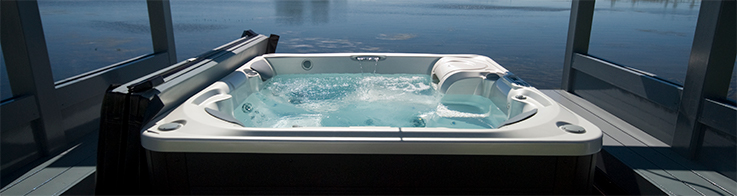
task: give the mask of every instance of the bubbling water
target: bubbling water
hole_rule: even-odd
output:
[[[289,74],[278,75],[266,81],[260,91],[252,94],[235,109],[234,116],[247,127],[331,127],[364,126],[416,127],[482,128],[493,128],[505,120],[506,116],[489,99],[475,95],[443,95],[431,87],[429,75],[411,74]]]

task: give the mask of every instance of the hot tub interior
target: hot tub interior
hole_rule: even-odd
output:
[[[430,75],[408,74],[294,74],[278,75],[267,80],[261,88],[247,97],[242,103],[237,104],[234,113],[235,118],[248,127],[311,127],[380,126],[403,127],[442,127],[465,128],[495,128],[507,118],[505,114],[487,98],[476,95],[444,95],[431,87]]]
[[[468,129],[490,129],[517,122],[535,114],[537,107],[549,105],[548,100],[526,99],[525,94],[509,98],[510,92],[528,87],[525,83],[488,58],[476,55],[465,55],[410,57],[389,57],[373,54],[308,56],[302,55],[268,55],[252,60],[236,72],[223,79],[230,86],[232,98],[215,101],[207,112],[214,113],[212,109],[220,111],[215,116],[246,127],[275,128],[372,126],[384,127],[438,127]]]

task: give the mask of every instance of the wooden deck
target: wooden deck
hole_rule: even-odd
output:
[[[597,175],[606,174],[596,178],[607,180],[626,193],[641,194],[698,195],[735,195],[737,191],[737,182],[692,161],[688,160],[673,152],[668,145],[649,135],[589,102],[579,97],[562,90],[541,90],[546,94],[572,111],[578,114],[600,127],[604,133],[603,142],[604,146],[597,159]],[[93,195],[94,191],[97,138],[97,133],[83,137],[77,144],[60,154],[45,160],[38,166],[22,170],[15,180],[4,187],[0,190],[0,195]]]
[[[547,95],[575,113],[597,125],[604,133],[602,150],[597,158],[597,169],[606,174],[607,178],[628,193],[641,194],[697,195],[735,195],[737,191],[737,182],[692,161],[686,159],[672,151],[668,145],[593,104],[577,96],[562,90],[541,90]]]
[[[18,174],[13,175],[18,177],[0,190],[0,195],[94,195],[94,190],[97,150],[97,144],[98,136],[97,131],[93,131],[93,134],[89,134],[78,141],[68,149],[58,155],[36,162],[41,164],[30,164],[29,166],[38,165],[31,168],[24,168],[17,171]]]

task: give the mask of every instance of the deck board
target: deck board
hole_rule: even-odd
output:
[[[92,132],[94,133],[83,137],[67,150],[51,158],[25,173],[15,180],[4,187],[0,191],[0,195],[60,195],[94,173],[96,163],[97,131]],[[93,194],[94,187],[88,187],[89,194]]]
[[[32,191],[28,194],[37,195],[60,195],[80,181],[87,177],[95,172],[95,165],[91,166],[76,166],[67,168],[65,172],[60,174],[46,183]],[[94,164],[96,160],[95,156],[91,156],[87,158],[82,162],[90,163]]]
[[[667,144],[650,135],[591,103],[577,96],[561,90],[543,90],[544,93],[574,112],[600,127],[604,133],[603,144],[603,150],[615,157],[642,178],[647,180],[655,187],[667,194],[692,195],[734,195],[737,185],[734,181],[714,171],[709,170],[694,162],[686,159],[672,152]],[[606,165],[598,162],[597,167],[604,167]],[[643,188],[644,193],[649,193]]]

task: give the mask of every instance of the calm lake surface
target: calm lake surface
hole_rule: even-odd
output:
[[[181,61],[238,38],[246,28],[261,34],[277,34],[281,36],[276,52],[283,53],[357,52],[459,53],[480,54],[490,57],[523,79],[540,89],[560,88],[566,38],[571,2],[558,0],[499,0],[422,0],[387,1],[371,0],[250,1],[194,0],[171,0],[171,7],[174,25],[177,56]],[[589,52],[595,56],[655,74],[662,78],[683,84],[701,1],[691,0],[634,0],[626,1],[604,0],[597,2]],[[152,52],[145,1],[120,0],[94,1],[72,0],[38,0],[54,77],[57,81],[123,60]],[[2,98],[10,97],[6,76],[2,75]],[[733,81],[730,97],[735,98]]]

